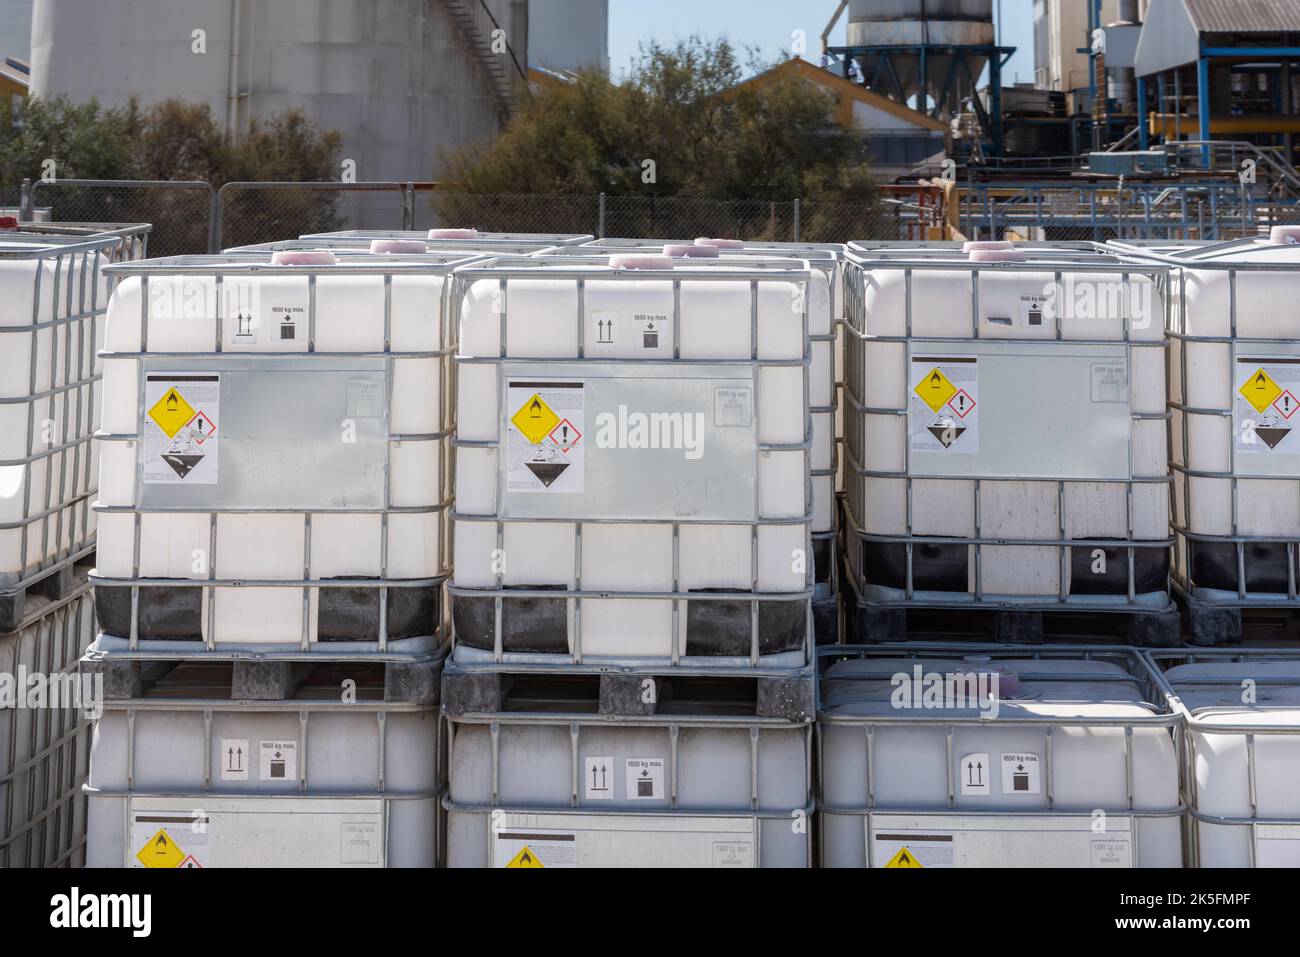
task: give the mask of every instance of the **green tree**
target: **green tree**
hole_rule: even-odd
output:
[[[787,238],[789,223],[777,224],[776,206],[796,200],[856,206],[864,222],[881,214],[864,130],[837,124],[835,96],[816,84],[789,71],[770,72],[751,56],[745,65],[727,42],[693,38],[670,47],[650,43],[621,82],[598,71],[580,72],[573,83],[549,83],[537,91],[494,144],[469,147],[442,157],[441,189],[432,200],[444,222],[490,229],[591,229],[590,212],[582,219],[557,194],[608,194],[607,231],[616,235],[667,235],[685,237],[707,232],[755,238]],[[511,194],[547,195],[531,222],[520,219],[522,200],[508,201]],[[825,229],[803,229],[804,239],[836,231],[830,217],[804,222],[806,227],[823,220]],[[762,74],[758,80],[743,83],[746,73]],[[653,161],[653,176],[648,175],[646,160]]]

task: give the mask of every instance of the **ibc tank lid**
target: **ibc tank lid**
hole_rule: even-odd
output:
[[[477,229],[436,228],[428,231],[427,238],[433,240],[472,240],[477,239],[479,235]]]
[[[673,269],[673,261],[669,256],[648,254],[612,255],[609,260],[609,265],[614,268],[635,269]]]
[[[1269,242],[1274,245],[1289,245],[1300,244],[1300,226],[1272,226],[1269,236]]]
[[[369,253],[374,254],[394,254],[425,253],[427,248],[424,242],[419,240],[377,239],[370,242]]]
[[[964,243],[962,250],[965,253],[969,253],[979,250],[1008,250],[1016,248],[1012,242],[1004,240],[997,241],[968,241]]]
[[[744,241],[730,239],[699,237],[695,241],[695,245],[706,246],[712,246],[721,249],[742,249],[745,245]]]
[[[271,258],[272,265],[285,265],[302,266],[325,265],[335,264],[337,260],[334,254],[327,250],[306,250],[300,251],[290,250],[274,251]]]
[[[674,258],[720,258],[720,251],[717,247],[694,244],[668,244],[663,247],[663,255]]]
[[[14,216],[9,216],[0,216],[0,229],[17,230],[19,223],[18,218]]]
[[[1025,261],[1027,257],[1023,251],[1012,248],[1005,249],[975,249],[969,252],[969,261],[974,262],[1016,262]]]

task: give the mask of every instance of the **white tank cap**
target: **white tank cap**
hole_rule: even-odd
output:
[[[744,248],[745,244],[743,241],[730,239],[699,237],[695,241],[695,245],[711,246],[723,249],[739,249]]]
[[[272,265],[294,265],[298,266],[329,265],[337,263],[334,253],[327,250],[283,250],[273,252],[271,259]]]
[[[669,257],[664,255],[642,254],[630,254],[628,255],[615,255],[610,257],[609,264],[612,268],[635,269],[673,269],[673,260]]]
[[[1006,250],[1016,248],[1012,242],[1004,240],[998,241],[968,241],[964,243],[962,251],[968,253],[979,250]]]
[[[440,240],[472,240],[478,238],[478,231],[474,229],[436,228],[428,231],[427,239]]]
[[[369,248],[370,254],[397,254],[424,253],[428,250],[424,241],[416,240],[376,239],[371,242]]]
[[[663,255],[675,258],[720,258],[720,251],[717,247],[689,244],[668,244],[663,247]]]
[[[1012,248],[1010,249],[977,249],[970,251],[968,259],[972,262],[1014,262],[1025,261],[1027,257],[1023,251]]]
[[[1276,245],[1281,245],[1300,244],[1300,226],[1284,226],[1272,226],[1269,236],[1269,243]]]

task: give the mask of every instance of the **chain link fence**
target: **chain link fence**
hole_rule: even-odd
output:
[[[1233,184],[1054,185],[967,184],[960,191],[959,207],[950,221],[942,190],[931,186],[884,186],[874,203],[733,201],[694,197],[508,194],[473,194],[439,190],[435,183],[229,183],[218,190],[203,182],[57,180],[21,186],[0,185],[0,209],[22,209],[24,217],[69,222],[152,222],[150,253],[156,256],[191,254],[339,229],[424,230],[438,226],[469,227],[496,232],[589,233],[593,235],[685,239],[704,235],[760,241],[846,242],[854,239],[913,240],[942,237],[944,222],[955,222],[968,239],[1011,238],[1053,241],[1104,241],[1110,239],[1226,239],[1255,234],[1262,224],[1300,222],[1300,205],[1255,195]]]

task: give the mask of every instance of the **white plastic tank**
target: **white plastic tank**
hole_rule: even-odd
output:
[[[65,598],[52,601],[36,596],[28,603],[27,616],[19,630],[0,637],[0,675],[6,678],[0,698],[0,869],[24,867],[81,867],[85,861],[86,800],[83,794],[90,752],[90,723],[86,712],[94,712],[94,686],[79,682],[77,662],[95,637],[94,603],[83,577]]]
[[[1193,605],[1192,632],[1196,641],[1213,641],[1240,631],[1240,612],[1228,611],[1228,618],[1205,618],[1199,608],[1235,609],[1250,605],[1297,604],[1297,543],[1300,539],[1300,433],[1290,438],[1300,420],[1294,416],[1300,401],[1300,229],[1279,226],[1269,237],[1165,251],[1160,261],[1171,266],[1170,400],[1174,489],[1172,508],[1176,539],[1173,584]],[[1148,249],[1139,254],[1148,257],[1161,254]]]
[[[504,240],[437,240],[418,236],[414,238],[399,238],[394,234],[384,238],[369,238],[350,236],[313,238],[275,241],[227,248],[224,252],[228,254],[329,249],[338,252],[374,252],[387,255],[420,253],[438,255],[456,254],[466,256],[529,255],[554,248],[527,240],[510,241]]]
[[[55,236],[0,229],[0,603],[5,605],[1,628],[9,629],[22,614],[19,606],[27,586],[88,552],[94,543],[95,517],[89,509],[96,481],[95,451],[90,440],[100,411],[100,364],[96,356],[102,341],[109,286],[104,271],[120,243],[116,238]]]
[[[590,714],[533,711],[449,718],[448,867],[674,867],[810,867],[810,795],[811,725],[730,717],[717,707],[675,717],[601,719]]]
[[[457,662],[547,661],[796,666],[806,663],[812,567],[810,552],[808,291],[813,272],[803,263],[696,265],[694,261],[630,254],[600,266],[537,259],[497,259],[458,268],[451,309],[458,328],[455,545],[452,588]]]
[[[335,240],[422,239],[443,246],[457,247],[462,244],[505,243],[513,245],[531,245],[536,247],[578,245],[592,241],[594,237],[589,234],[560,234],[481,232],[476,229],[456,228],[437,228],[426,230],[360,230],[356,229],[306,234],[299,235],[302,240]]]
[[[952,607],[1000,604],[1024,608],[1143,609],[1168,613],[1169,485],[1165,391],[1164,266],[1123,264],[1112,256],[978,247],[963,255],[954,251],[849,255],[846,384],[846,562],[860,599],[894,607]]]
[[[818,719],[818,814],[822,867],[1181,867],[1178,730],[1181,720],[1157,687],[1152,667],[1132,650],[1059,647],[1037,653],[986,646],[895,645],[824,648]]]
[[[95,579],[101,650],[319,652],[332,654],[429,651],[440,641],[442,582],[449,566],[445,510],[450,502],[450,338],[442,321],[447,272],[458,256],[335,256],[328,252],[282,252],[277,254],[184,257],[119,266],[107,324],[100,498],[96,506],[101,530]]]
[[[1258,649],[1224,649],[1210,652],[1150,652],[1157,664],[1167,667],[1163,677],[1186,715],[1186,789],[1190,797],[1189,867],[1300,867],[1300,658],[1292,652]]]
[[[432,867],[438,864],[442,758],[437,707],[416,702],[385,702],[382,677],[374,684],[354,664],[317,666],[290,698],[280,701],[231,701],[229,664],[189,662],[174,669],[139,698],[107,701],[103,717],[95,723],[90,768],[87,867]],[[342,702],[338,688],[347,678],[356,681],[356,701]]]

